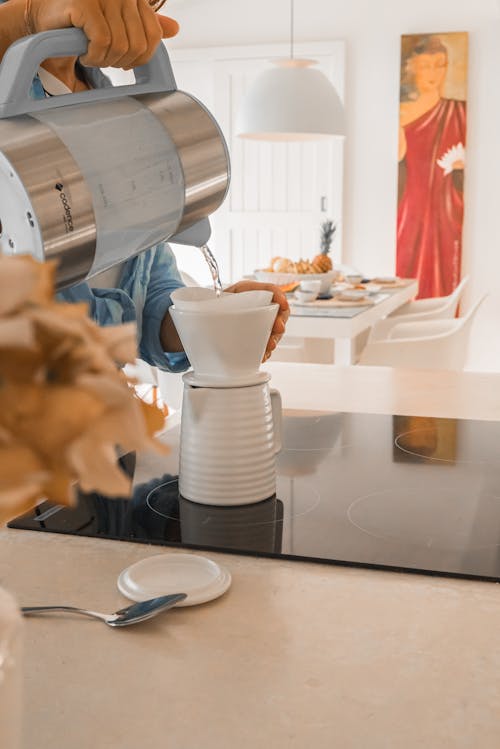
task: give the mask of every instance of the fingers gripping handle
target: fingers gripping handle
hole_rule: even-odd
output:
[[[167,50],[161,42],[152,59],[145,65],[134,69],[136,82],[132,85],[95,90],[54,97],[35,102],[29,95],[31,85],[41,63],[48,58],[84,55],[87,51],[88,41],[83,31],[75,28],[69,28],[45,32],[22,38],[9,47],[0,66],[0,118],[49,109],[54,107],[101,100],[107,100],[121,96],[163,92],[177,89]]]
[[[50,57],[79,56],[86,53],[88,44],[85,34],[79,28],[57,31],[51,31],[21,38],[7,50],[0,68],[0,103],[19,103],[28,100],[31,83],[37,72],[41,62]]]

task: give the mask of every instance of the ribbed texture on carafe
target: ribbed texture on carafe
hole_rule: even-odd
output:
[[[188,388],[185,392],[181,432],[179,489],[183,497],[200,503],[220,505],[237,505],[261,501],[274,495],[276,487],[274,426],[270,394],[267,383],[259,386],[229,389],[202,389],[204,394],[196,393],[197,389]]]

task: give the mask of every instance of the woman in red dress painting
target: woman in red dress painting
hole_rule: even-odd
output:
[[[463,221],[463,184],[466,132],[466,105],[464,101],[443,98],[442,93],[448,66],[448,50],[437,36],[422,36],[406,60],[406,75],[412,87],[411,93],[403,91],[400,115],[398,232],[397,241],[397,275],[404,277],[416,277],[419,281],[419,297],[447,296],[456,286],[460,278],[462,225]]]

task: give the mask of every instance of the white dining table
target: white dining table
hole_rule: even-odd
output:
[[[304,352],[305,360],[321,363],[333,363],[343,365],[355,363],[356,353],[355,341],[358,337],[368,332],[377,321],[385,317],[415,297],[418,291],[418,279],[406,279],[402,285],[395,287],[381,287],[379,292],[372,296],[373,303],[368,306],[338,307],[330,307],[312,304],[300,305],[290,299],[291,314],[287,324],[286,333],[288,337],[304,339]]]

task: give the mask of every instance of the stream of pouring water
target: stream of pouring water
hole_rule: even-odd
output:
[[[200,249],[209,267],[217,297],[221,296],[222,292],[222,285],[220,277],[220,274],[217,262],[207,244],[201,246]]]

